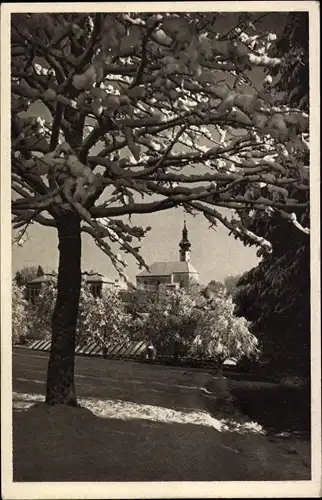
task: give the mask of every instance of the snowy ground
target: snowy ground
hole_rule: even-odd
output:
[[[81,408],[49,407],[43,403],[47,354],[22,350],[14,350],[13,363],[14,450],[14,481],[176,481],[193,480],[207,481],[218,480],[286,480],[310,478],[310,442],[292,437],[267,436],[265,428],[245,416],[232,404],[226,380],[214,378],[209,374],[198,371],[77,357],[76,378],[78,398]]]

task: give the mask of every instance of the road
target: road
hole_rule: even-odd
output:
[[[165,367],[121,361],[76,357],[76,393],[81,402],[86,401],[100,409],[99,416],[88,409],[69,409],[58,407],[48,408],[42,405],[22,411],[18,408],[14,409],[14,481],[169,481],[308,480],[310,473],[308,443],[294,439],[270,438],[264,435],[243,434],[236,432],[219,432],[215,425],[207,425],[207,418],[216,424],[227,412],[227,389],[224,379],[214,380],[210,375],[203,372],[173,367]],[[48,354],[16,348],[13,354],[13,390],[17,404],[29,395],[44,395]],[[206,413],[210,408],[214,420]]]

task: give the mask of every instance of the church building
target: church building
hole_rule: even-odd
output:
[[[149,291],[157,291],[160,286],[170,289],[186,288],[190,286],[199,284],[199,274],[190,262],[191,248],[191,244],[188,238],[188,232],[185,221],[182,233],[182,238],[179,244],[179,260],[172,262],[156,262],[149,266],[149,271],[144,270],[136,276],[136,283],[137,289]]]

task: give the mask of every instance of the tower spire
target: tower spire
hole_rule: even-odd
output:
[[[180,261],[184,261],[189,262],[190,260],[190,252],[191,244],[188,238],[188,231],[186,225],[186,221],[184,217],[184,223],[182,233],[182,238],[179,244],[179,253]]]

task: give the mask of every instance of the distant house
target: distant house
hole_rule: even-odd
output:
[[[199,285],[199,274],[195,268],[191,264],[190,259],[191,251],[190,253],[191,244],[188,238],[188,231],[185,222],[182,232],[182,238],[179,244],[179,261],[167,262],[155,262],[149,266],[149,271],[145,270],[140,273],[136,276],[136,280],[137,290],[156,291],[161,287],[168,289],[173,289],[186,288],[193,285]]]
[[[114,288],[121,289],[126,288],[126,285],[114,278],[110,278],[103,275],[99,273],[92,273],[84,272],[82,274],[90,288],[91,291],[94,297],[100,297],[104,289]]]
[[[45,274],[38,276],[35,278],[27,282],[26,287],[26,299],[31,302],[33,303],[35,299],[39,294],[43,285],[48,282],[52,281],[56,278],[56,274],[46,273]]]
[[[126,285],[116,279],[107,277],[99,273],[89,272],[83,272],[82,275],[83,279],[87,282],[94,297],[101,297],[102,291],[106,288],[116,288],[121,289],[126,288]],[[33,303],[35,299],[39,294],[43,285],[57,278],[57,275],[48,273],[37,277],[29,281],[26,286],[26,298]]]

